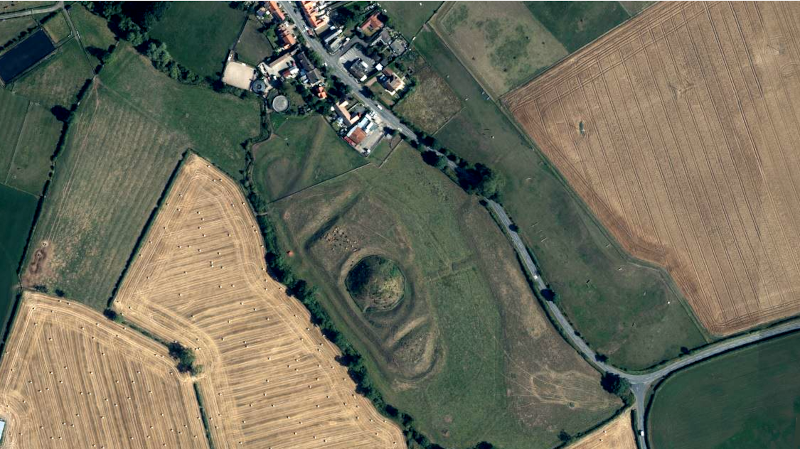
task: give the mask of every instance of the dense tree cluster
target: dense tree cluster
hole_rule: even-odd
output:
[[[193,375],[201,374],[202,370],[202,365],[195,364],[196,358],[194,352],[189,348],[187,348],[177,342],[173,342],[168,345],[169,355],[178,361],[177,368],[181,373],[190,373]]]

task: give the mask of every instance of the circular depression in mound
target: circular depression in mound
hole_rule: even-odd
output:
[[[405,277],[396,262],[382,256],[372,255],[364,258],[354,265],[345,278],[345,285],[351,297],[362,311],[372,310],[389,310],[395,307],[403,297],[405,289]]]

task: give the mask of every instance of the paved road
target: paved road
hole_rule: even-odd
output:
[[[36,8],[13,12],[4,14],[0,14],[0,21],[10,19],[27,16],[35,14],[47,13],[63,8],[64,4],[64,1],[60,1],[55,4],[51,6],[40,8]]]
[[[651,388],[668,375],[680,369],[727,351],[779,335],[800,330],[800,319],[795,320],[763,330],[718,342],[691,354],[677,359],[651,372],[640,374],[628,373],[604,362],[597,361],[595,352],[575,331],[569,321],[554,302],[545,301],[546,307],[572,344],[589,360],[601,370],[615,374],[629,381],[635,398],[634,408],[637,412],[637,437],[640,449],[647,449],[647,442],[645,437],[638,432],[645,429],[645,401]],[[377,104],[360,93],[361,86],[344,68],[339,62],[339,56],[329,54],[318,40],[301,33],[308,44],[327,64],[330,69],[343,81],[351,86],[353,93],[361,101],[377,113],[385,125],[398,130],[409,137],[417,139],[416,134],[389,111],[377,107]],[[502,206],[491,200],[485,199],[505,229],[515,250],[533,279],[536,289],[543,290],[547,285],[517,232],[511,229],[512,222]],[[294,2],[281,2],[288,15],[298,24],[304,23],[301,14],[295,7]],[[456,163],[445,158],[450,168],[457,169]]]

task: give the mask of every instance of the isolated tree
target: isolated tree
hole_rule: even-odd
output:
[[[540,293],[545,300],[548,301],[553,302],[555,299],[555,293],[552,289],[548,288],[547,288],[540,290]]]
[[[562,429],[559,433],[558,437],[560,438],[558,439],[564,443],[566,443],[572,440],[572,436],[564,430]]]
[[[601,378],[601,385],[603,389],[610,393],[614,394],[618,396],[622,396],[626,394],[630,386],[629,382],[618,375],[610,372],[605,372]]]

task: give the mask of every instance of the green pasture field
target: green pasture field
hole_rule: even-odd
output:
[[[254,174],[256,189],[265,199],[274,200],[334,177],[367,163],[366,159],[351,148],[333,131],[322,116],[314,114],[303,118],[290,118],[281,124],[268,140],[259,144],[253,149],[255,160]]]
[[[68,108],[76,101],[79,90],[93,74],[93,67],[75,38],[71,40],[64,44],[49,58],[13,84],[13,91],[22,95],[49,108],[58,105]]]
[[[35,104],[30,104],[17,143],[12,160],[3,181],[7,185],[19,189],[37,196],[41,194],[44,184],[48,177],[51,163],[50,158],[54,152],[62,130],[62,125],[49,110]]]
[[[549,2],[533,1],[535,2],[524,2],[529,10],[564,46],[571,53],[577,50],[628,19],[631,16],[621,4],[615,1],[609,2],[600,1],[596,2],[578,1],[573,2],[559,1]]]
[[[58,165],[32,241],[32,248],[45,248],[45,262],[36,273],[28,268],[25,279],[26,285],[41,284],[62,290],[67,294],[98,309],[104,308],[146,222],[182,154],[190,148],[220,165],[237,180],[243,167],[244,153],[239,143],[258,134],[260,123],[258,104],[229,95],[218,94],[204,87],[183,85],[158,72],[143,58],[126,45],[117,50],[83,101],[71,125],[65,147],[58,160]]]
[[[30,9],[36,9],[46,7],[54,4],[57,2],[47,1],[2,1],[0,4],[0,14],[4,14],[14,12]]]
[[[656,3],[655,1],[621,1],[619,2],[628,13],[633,16],[641,12],[648,7]]]
[[[714,358],[673,374],[660,385],[656,391],[647,417],[651,446],[655,449],[675,448],[680,449],[746,449],[791,448],[797,445],[798,420],[800,410],[800,332],[766,341]]]
[[[18,281],[16,272],[32,222],[37,203],[37,197],[0,184],[0,325],[5,330],[15,298]]]
[[[320,289],[320,297],[339,328],[365,357],[371,376],[388,402],[413,416],[417,427],[435,442],[448,447],[467,447],[485,439],[502,448],[549,448],[557,445],[559,430],[576,434],[611,416],[622,403],[599,388],[599,375],[555,332],[532,294],[508,241],[475,196],[469,196],[442,173],[424,163],[417,152],[402,142],[384,166],[370,165],[273,203],[272,213],[285,248],[294,254],[286,259],[305,278]],[[348,294],[344,282],[349,269],[363,257],[377,254],[398,264],[408,284],[400,303],[389,310],[361,310]],[[546,388],[548,398],[538,395]]]
[[[526,81],[568,54],[563,45],[519,2],[466,2],[447,4],[437,13],[432,22],[439,35],[492,96],[496,98]]]
[[[46,32],[53,42],[56,45],[70,37],[71,31],[68,23],[62,12],[60,12],[49,19],[43,26]]]
[[[29,101],[22,96],[16,95],[5,89],[0,89],[0,182],[4,179],[3,177],[7,172],[11,162],[29,105]]]
[[[422,57],[418,57],[409,65],[413,70],[413,75],[417,82],[413,91],[409,93],[394,107],[394,111],[413,123],[427,133],[434,133],[461,109],[462,105],[461,101],[440,75],[429,67]]]
[[[70,10],[70,16],[80,36],[82,43],[90,54],[96,49],[101,50],[106,50],[112,45],[116,43],[116,39],[112,31],[109,29],[106,21],[100,17],[93,14],[82,5],[75,5]]]
[[[251,65],[256,66],[265,59],[270,57],[274,54],[274,50],[267,37],[262,33],[257,30],[262,26],[257,20],[250,18],[248,21],[244,31],[239,41],[236,45],[235,50],[239,60]]]
[[[226,2],[176,2],[171,5],[162,18],[150,31],[150,36],[167,44],[168,50],[176,61],[203,77],[220,78],[216,73],[221,73],[230,47],[234,44],[246,19],[245,12],[231,8]]]
[[[386,10],[386,14],[390,17],[391,21],[390,25],[397,30],[410,42],[423,26],[440,6],[443,3],[439,1],[432,1],[416,2],[408,1],[404,2],[392,1],[382,1],[379,6]]]
[[[459,96],[470,98],[461,112],[434,136],[446,147],[472,162],[483,162],[498,171],[507,180],[503,193],[503,204],[520,229],[523,239],[536,255],[544,276],[558,296],[562,309],[588,343],[599,352],[607,355],[611,363],[630,369],[644,369],[679,355],[681,347],[693,348],[706,343],[704,337],[667,274],[630,258],[604,230],[575,196],[537,149],[533,149],[494,103],[480,98],[481,88],[433,32],[424,30],[415,39],[416,48],[438,73],[449,75],[448,83]]]
[[[6,20],[0,23],[0,45],[4,45],[12,39],[16,38],[21,32],[34,29],[37,26],[34,20],[30,16]]]

